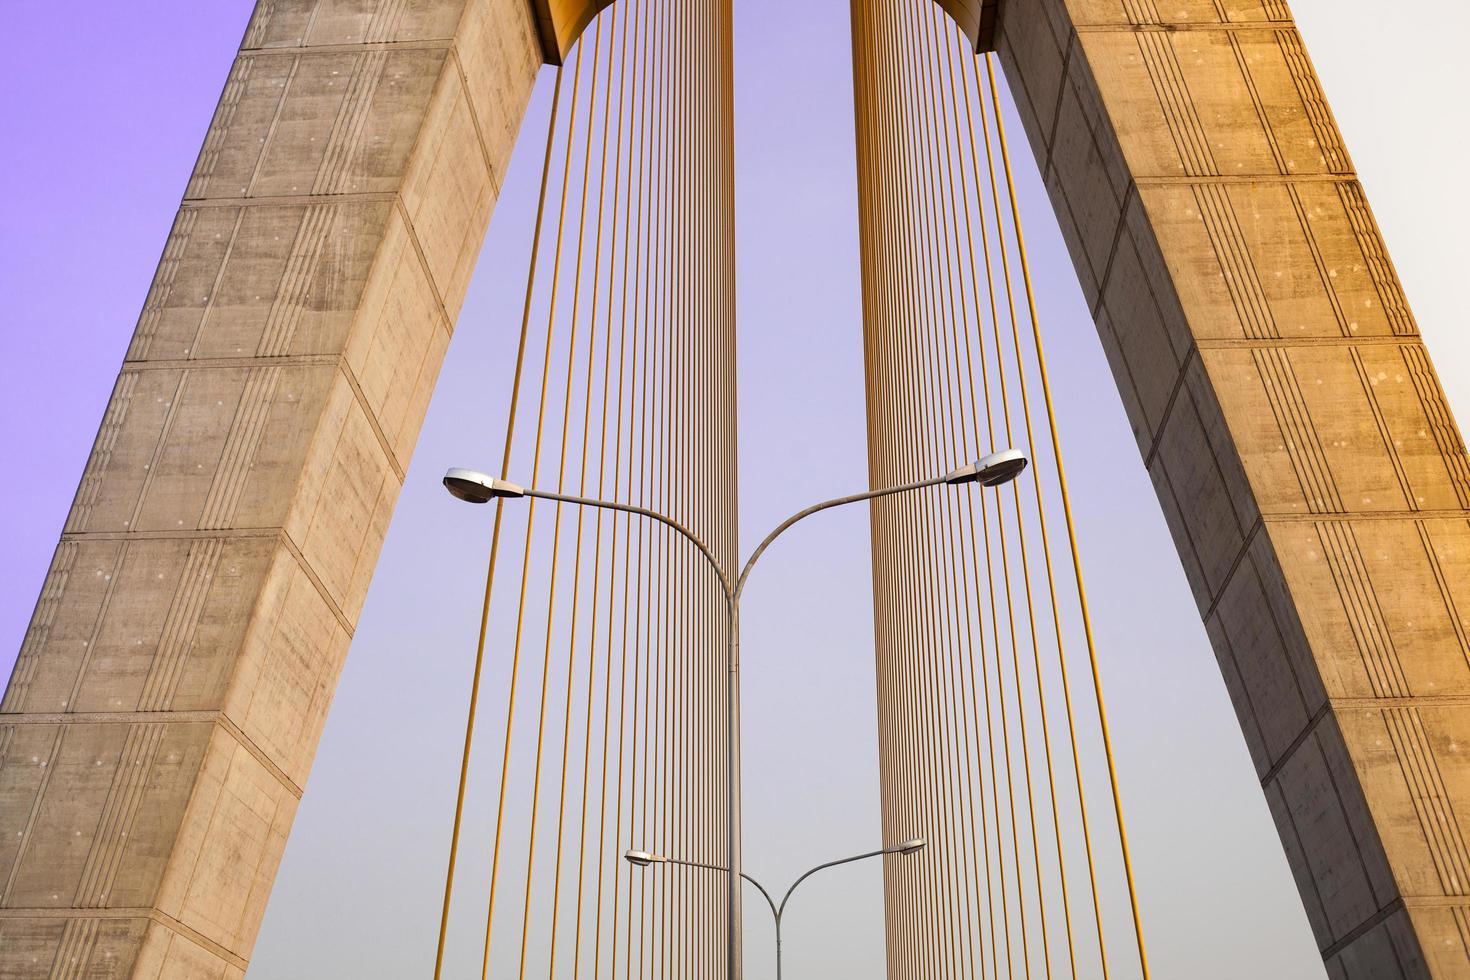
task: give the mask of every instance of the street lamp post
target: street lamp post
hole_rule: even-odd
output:
[[[1020,450],[1004,449],[964,465],[944,475],[827,500],[795,513],[770,532],[750,555],[737,578],[733,578],[705,542],[691,530],[667,515],[633,504],[574,495],[522,486],[471,469],[449,468],[442,481],[447,490],[458,499],[479,505],[495,500],[530,497],[639,515],[666,525],[691,542],[710,565],[719,580],[726,599],[728,620],[727,749],[727,854],[729,861],[727,893],[727,979],[741,980],[741,963],[739,791],[739,600],[754,564],[779,535],[804,518],[834,507],[942,485],[959,486],[977,483],[984,487],[999,486],[1016,478],[1029,463]]]
[[[782,980],[782,923],[787,904],[796,888],[813,875],[822,870],[875,857],[893,854],[910,855],[928,846],[925,838],[915,838],[895,846],[835,860],[824,863],[812,868],[796,879],[777,904],[764,886],[754,878],[742,871],[739,876],[754,886],[766,900],[773,914],[775,927],[776,965],[776,979]],[[728,869],[721,866],[658,855],[643,851],[629,850],[624,856],[629,863],[642,869],[657,864],[671,864],[713,870],[728,873]]]

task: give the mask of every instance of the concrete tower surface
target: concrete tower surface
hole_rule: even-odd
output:
[[[242,977],[346,651],[539,66],[558,57],[601,4],[518,0],[261,0],[252,16],[179,210],[0,709],[0,977]]]
[[[1004,0],[995,41],[1136,435],[1204,619],[1327,967],[1333,978],[1470,977],[1470,708],[1470,461],[1287,3],[1276,0]]]

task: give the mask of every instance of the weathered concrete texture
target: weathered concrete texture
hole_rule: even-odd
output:
[[[1262,0],[1009,0],[1002,5],[998,47],[1133,425],[1220,662],[1331,977],[1470,977],[1470,511],[1470,461],[1286,4]]]
[[[231,71],[124,364],[0,711],[0,977],[242,977],[350,639],[543,51],[528,0],[261,0]]]

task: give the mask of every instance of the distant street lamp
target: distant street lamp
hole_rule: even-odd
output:
[[[776,973],[777,980],[782,980],[782,923],[787,904],[792,894],[801,883],[819,871],[841,865],[889,854],[911,855],[928,846],[926,838],[914,838],[893,847],[869,852],[820,864],[801,875],[788,889],[778,905],[767,890],[754,878],[741,871],[740,876],[757,888],[770,906],[775,921]],[[635,867],[644,868],[658,864],[679,865],[728,873],[728,869],[721,866],[657,855],[644,851],[628,850],[623,857]]]
[[[666,525],[691,542],[710,565],[720,581],[727,603],[728,627],[727,747],[727,852],[730,867],[717,869],[728,873],[727,979],[741,979],[739,784],[740,749],[739,728],[739,602],[752,568],[771,543],[792,525],[816,513],[842,505],[880,498],[940,485],[996,487],[1016,479],[1029,463],[1019,450],[1005,448],[941,476],[845,496],[818,503],[791,516],[769,533],[752,553],[734,580],[709,547],[691,530],[669,516],[637,505],[561,493],[523,486],[470,469],[450,468],[442,482],[453,497],[477,505],[499,500],[529,497],[641,515]]]

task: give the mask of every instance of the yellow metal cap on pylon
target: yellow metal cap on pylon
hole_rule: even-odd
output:
[[[611,5],[615,0],[530,0],[542,46],[544,59],[547,64],[560,65],[576,40],[602,9]]]

